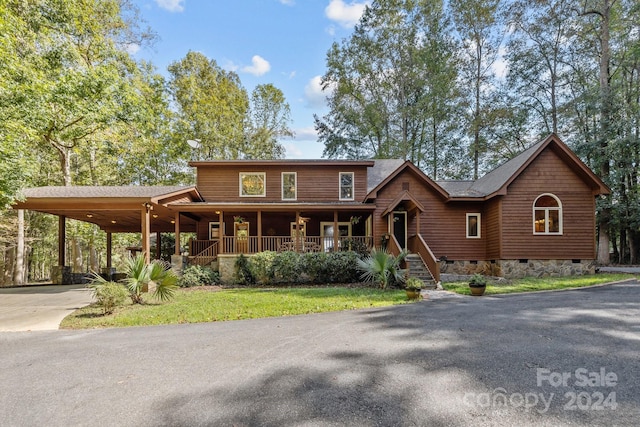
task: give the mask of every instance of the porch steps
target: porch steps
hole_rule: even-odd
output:
[[[410,254],[406,256],[406,261],[408,265],[408,271],[409,277],[414,277],[419,279],[423,281],[425,289],[435,289],[436,285],[435,281],[432,275],[428,269],[424,264],[421,257],[417,254]]]

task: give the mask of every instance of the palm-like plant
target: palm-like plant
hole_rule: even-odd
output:
[[[153,297],[163,301],[167,301],[173,297],[177,285],[178,277],[166,264],[161,261],[157,260],[147,264],[143,255],[139,255],[135,257],[129,257],[125,263],[125,272],[127,276],[124,281],[130,293],[133,303],[143,304],[142,293],[153,289]]]
[[[408,253],[405,249],[396,257],[384,251],[374,249],[369,257],[362,260],[358,259],[358,269],[362,271],[361,278],[366,281],[378,283],[382,289],[386,289],[388,285],[396,282],[401,283],[404,281],[406,270],[400,268],[401,263]]]

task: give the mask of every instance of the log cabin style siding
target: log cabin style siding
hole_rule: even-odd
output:
[[[191,162],[197,170],[196,187],[49,187],[25,190],[26,201],[16,202],[15,209],[31,209],[59,216],[59,235],[64,239],[64,221],[66,217],[94,223],[107,233],[122,232],[142,232],[142,250],[148,254],[150,246],[149,233],[172,232],[176,235],[175,258],[182,260],[184,247],[188,247],[188,261],[210,266],[219,259],[269,250],[291,250],[307,252],[350,250],[356,245],[368,249],[381,246],[397,253],[404,244],[418,254],[435,280],[439,280],[439,265],[445,258],[462,272],[480,271],[508,275],[515,271],[512,264],[523,264],[515,274],[526,274],[531,265],[547,260],[589,266],[596,253],[595,224],[595,197],[611,190],[555,135],[551,135],[476,181],[433,181],[409,161],[395,160],[246,160]],[[535,234],[533,229],[535,199],[544,194],[550,194],[558,198],[562,206],[562,231],[556,234]],[[480,214],[480,237],[467,237],[467,218],[469,214]],[[243,174],[260,174],[258,186],[247,187],[249,195],[242,195],[239,177]],[[341,173],[353,174],[353,199],[341,196]],[[295,174],[295,197],[283,197],[283,173]],[[196,236],[185,245],[179,235],[194,232]],[[64,256],[60,256],[60,266],[64,266]],[[394,235],[395,239],[387,239],[386,233]]]
[[[595,258],[595,200],[592,194],[592,189],[551,149],[547,149],[508,187],[508,197],[504,197],[503,204],[502,239],[502,249],[501,257],[507,259],[527,258],[534,259],[591,259]],[[562,234],[558,235],[533,234],[533,205],[536,198],[543,193],[554,194],[562,204]]]
[[[354,200],[360,201],[365,197],[367,190],[367,168],[373,165],[373,161],[241,161],[231,162],[221,161],[219,162],[193,162],[193,166],[197,167],[197,186],[205,200],[209,202],[221,201],[232,202],[285,202],[289,203],[304,202],[334,202],[339,201],[340,186],[339,181],[339,173],[344,172],[354,172]],[[266,193],[264,197],[244,197],[240,195],[240,173],[253,173],[266,173]],[[296,200],[282,200],[282,172],[291,172],[296,173],[297,195]]]

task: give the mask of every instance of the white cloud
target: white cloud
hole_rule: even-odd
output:
[[[184,10],[184,1],[186,0],[155,0],[157,5],[161,8],[166,10],[170,12],[183,12]]]
[[[331,93],[333,89],[331,85],[324,91],[322,89],[322,77],[318,75],[309,80],[307,84],[304,89],[304,97],[309,107],[317,108],[326,106],[326,97]]]
[[[302,151],[296,144],[292,143],[284,143],[283,145],[285,149],[286,153],[286,155],[285,153],[286,158],[301,158],[303,157],[303,153]]]
[[[299,141],[316,141],[318,136],[315,127],[310,126],[308,127],[298,128],[293,131],[295,135],[294,140]]]
[[[503,79],[506,77],[508,69],[508,64],[506,58],[506,48],[500,46],[497,57],[492,65],[492,69],[495,74],[499,79]]]
[[[330,26],[326,28],[326,32],[331,36],[335,36],[336,30],[335,26],[334,25],[330,25]]]
[[[127,43],[125,46],[125,48],[126,52],[132,55],[135,55],[140,49],[141,48],[139,44],[135,43]]]
[[[295,0],[279,0],[280,3],[284,5],[291,6],[295,5]]]
[[[254,55],[252,58],[252,65],[243,67],[241,71],[252,74],[256,76],[260,76],[266,74],[271,68],[271,67],[268,61],[258,55]]]
[[[350,28],[356,24],[364,12],[366,6],[370,4],[370,0],[362,2],[353,1],[348,4],[341,0],[330,0],[329,4],[325,9],[325,14],[329,19],[337,22],[344,27]]]

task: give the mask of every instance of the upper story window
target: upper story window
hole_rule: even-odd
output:
[[[466,213],[466,237],[469,238],[477,238],[477,239],[481,238],[481,213]]]
[[[297,172],[282,172],[282,200],[297,200]]]
[[[562,234],[562,205],[559,199],[554,194],[546,193],[541,195],[534,201],[533,210],[533,234],[553,234],[558,235]]]
[[[339,193],[339,200],[354,200],[354,172],[339,172],[339,186],[340,184]]]
[[[266,172],[241,172],[239,175],[239,191],[241,197],[266,197]]]

